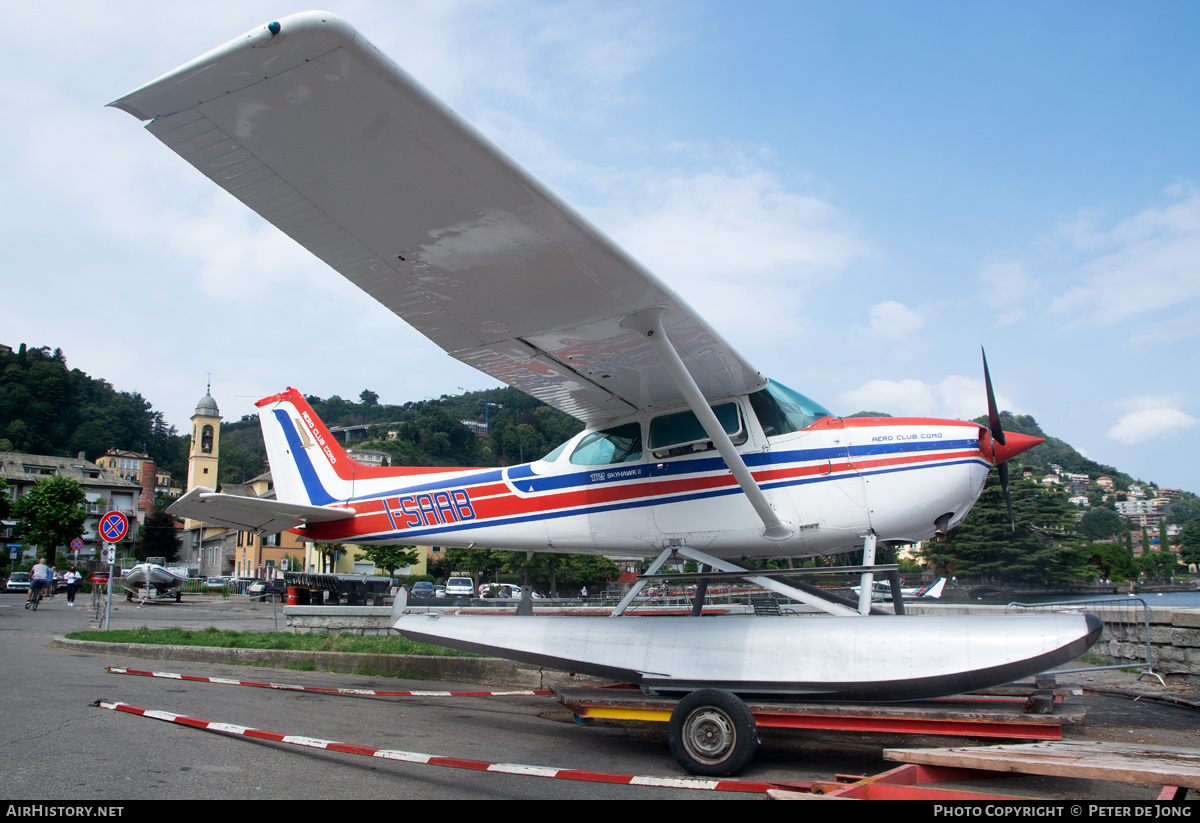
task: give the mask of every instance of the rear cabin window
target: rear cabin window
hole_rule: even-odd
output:
[[[664,415],[653,419],[650,424],[649,445],[654,457],[659,459],[713,449],[713,444],[693,411],[687,411]],[[731,402],[712,407],[718,421],[736,446],[746,442],[747,435],[736,403]]]
[[[605,465],[629,462],[639,459],[642,454],[642,441],[640,424],[635,422],[591,433],[582,439],[571,454],[569,462],[576,465]]]
[[[766,388],[748,396],[752,407],[765,433],[768,437],[799,431],[810,426],[819,419],[832,416],[829,412],[809,398],[771,380]]]

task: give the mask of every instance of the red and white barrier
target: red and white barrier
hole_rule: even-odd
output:
[[[362,689],[309,687],[291,684],[280,684],[221,678],[182,675],[174,673],[145,671],[118,667],[110,667],[106,670],[113,673],[189,681],[314,693],[379,696],[452,697],[521,696],[548,696],[553,693],[549,690],[462,691],[458,692],[434,690],[395,691]]]
[[[186,716],[163,711],[144,709],[124,703],[98,700],[93,705],[103,708],[201,729],[317,749],[412,763],[525,776],[641,786],[750,793],[764,793],[771,789],[796,788],[798,784],[694,778],[677,778],[624,774],[485,761],[377,748],[280,733]]]

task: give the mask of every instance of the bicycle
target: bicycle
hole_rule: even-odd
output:
[[[91,604],[93,615],[93,619],[99,621],[105,612],[106,601],[107,595],[103,587],[107,584],[92,583]]]
[[[25,608],[35,611],[37,610],[38,605],[43,598],[42,589],[40,586],[32,590],[30,597],[26,600]]]

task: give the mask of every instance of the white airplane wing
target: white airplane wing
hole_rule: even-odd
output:
[[[174,516],[190,518],[210,525],[254,531],[260,534],[272,534],[311,523],[335,521],[355,517],[356,511],[351,508],[331,508],[284,502],[276,500],[216,493],[211,489],[196,486],[168,507],[167,511]]]
[[[315,254],[456,358],[587,422],[683,402],[682,396],[643,336],[620,327],[624,317],[651,307],[665,307],[664,329],[706,397],[759,389],[766,381],[668,288],[336,16],[313,11],[281,19],[210,52],[110,104],[148,122],[147,129],[196,168]]]

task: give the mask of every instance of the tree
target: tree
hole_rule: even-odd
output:
[[[1090,564],[1096,568],[1102,577],[1117,582],[1121,582],[1137,577],[1138,565],[1132,551],[1125,544],[1122,539],[1114,543],[1099,544],[1091,546]]]
[[[139,532],[134,551],[135,557],[139,560],[143,561],[150,557],[162,557],[169,563],[178,560],[182,542],[177,529],[175,519],[164,510],[156,509],[154,513],[146,519]]]
[[[1184,524],[1180,535],[1179,554],[1182,561],[1189,564],[1200,564],[1200,521],[1194,520]]]
[[[1010,484],[1016,529],[1012,528],[997,475],[991,473],[980,497],[966,519],[941,543],[930,543],[924,551],[925,560],[933,562],[943,577],[952,575],[989,578],[999,581],[1064,582],[1087,574],[1087,557],[1067,542],[1068,521],[1074,521],[1062,494],[1020,477],[1013,477]]]
[[[38,482],[18,500],[14,508],[20,534],[26,541],[37,545],[46,558],[49,565],[54,566],[57,548],[82,535],[87,516],[85,508],[86,498],[83,488],[76,480],[63,477],[51,477]]]
[[[387,569],[390,577],[394,576],[395,569],[402,567],[409,566],[419,561],[419,557],[415,546],[397,545],[370,545],[359,547],[361,556],[371,561],[377,566]]]
[[[331,573],[336,570],[336,565],[339,555],[345,552],[345,545],[341,543],[314,543],[313,548],[317,553],[321,554],[325,561],[323,564],[327,568],[321,570]]]
[[[468,569],[477,590],[481,577],[500,567],[503,561],[504,554],[483,549],[446,549],[444,553],[444,563],[448,575]]]
[[[1080,531],[1091,540],[1103,540],[1119,533],[1124,525],[1123,518],[1112,509],[1106,507],[1092,508],[1082,516],[1079,522]]]
[[[365,405],[372,406],[378,405],[378,394],[369,390],[363,390],[360,394],[360,402]]]

